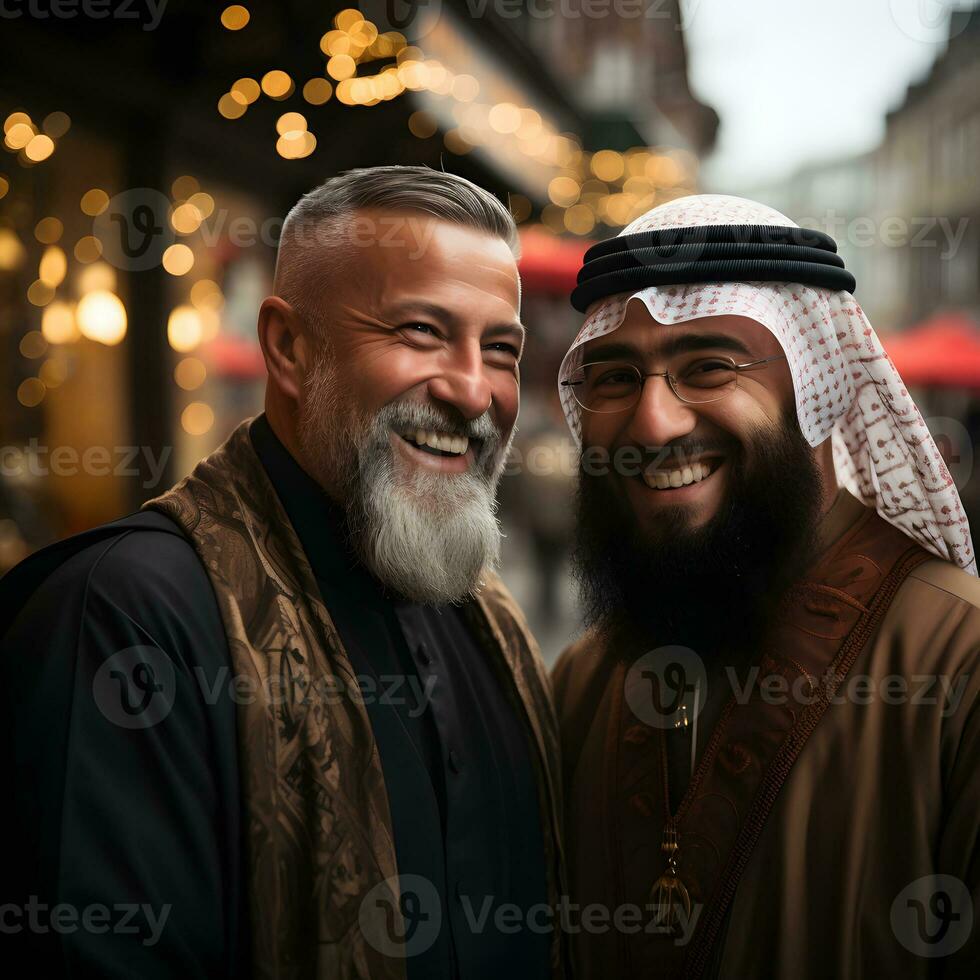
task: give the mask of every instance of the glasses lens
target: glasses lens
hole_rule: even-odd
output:
[[[570,379],[576,398],[581,406],[587,410],[597,412],[611,412],[620,411],[630,407],[636,402],[641,386],[642,379],[639,371],[635,366],[628,363],[612,362],[596,362],[583,365]]]
[[[687,401],[694,403],[712,401],[722,397],[737,386],[737,372],[734,361],[727,358],[712,357],[698,359],[686,364],[676,376],[676,387],[678,396]]]

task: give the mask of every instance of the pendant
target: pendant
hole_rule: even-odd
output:
[[[667,857],[668,865],[666,870],[657,880],[651,889],[650,900],[654,917],[653,924],[658,930],[670,936],[682,935],[683,927],[689,922],[691,913],[691,900],[687,890],[677,873],[678,835],[673,821],[669,820],[665,826],[661,848]]]

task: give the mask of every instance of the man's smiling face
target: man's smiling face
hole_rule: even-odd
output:
[[[345,427],[376,416],[384,408],[405,407],[404,422],[394,424],[390,443],[402,470],[419,469],[448,476],[469,472],[483,464],[498,465],[500,459],[479,459],[485,441],[477,432],[492,433],[495,448],[505,447],[515,426],[519,405],[519,361],[525,333],[519,319],[519,281],[514,259],[506,242],[478,230],[433,219],[421,213],[361,212],[358,219],[380,229],[374,240],[355,237],[347,273],[334,277],[329,296],[322,298],[321,324],[345,398],[339,422]]]
[[[739,375],[738,384],[713,401],[694,404],[679,400],[664,377],[647,377],[634,407],[614,412],[582,411],[583,463],[580,475],[575,565],[580,581],[586,621],[618,640],[624,653],[637,644],[681,643],[701,652],[751,650],[762,638],[782,597],[812,561],[822,503],[833,472],[826,459],[831,443],[816,452],[803,437],[795,411],[792,376],[777,340],[761,325],[745,317],[711,316],[668,327],[653,321],[643,303],[631,303],[621,328],[588,344],[584,360],[613,357],[627,361],[645,374],[667,371],[693,379],[692,362],[727,357],[736,364],[773,359]],[[586,462],[588,447],[600,447],[611,465],[591,473]],[[630,457],[643,459],[641,467],[622,465]]]
[[[640,469],[612,465],[608,478],[610,493],[632,512],[642,528],[654,529],[665,521],[682,521],[687,528],[701,527],[719,513],[732,487],[733,466],[752,463],[754,442],[787,422],[796,425],[792,377],[778,341],[765,326],[742,316],[709,316],[673,326],[657,323],[642,302],[630,302],[620,328],[585,345],[583,362],[614,360],[634,365],[644,374],[669,370],[675,374],[695,360],[725,358],[740,364],[775,357],[771,362],[740,374],[736,388],[717,400],[698,404],[684,403],[673,393],[665,377],[647,377],[635,407],[609,413],[581,411],[583,448],[602,447],[613,461],[631,449],[643,457]]]
[[[327,492],[346,508],[351,535],[362,560],[382,582],[411,599],[435,602],[456,601],[473,591],[483,570],[498,563],[500,534],[495,515],[495,495],[519,409],[519,362],[525,334],[519,320],[520,290],[515,260],[506,241],[485,232],[434,218],[418,212],[362,212],[343,270],[330,275],[328,294],[318,298],[311,365],[304,379],[297,431],[305,465]],[[363,233],[373,226],[379,230],[372,240]]]

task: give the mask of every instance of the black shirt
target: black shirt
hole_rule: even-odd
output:
[[[534,751],[527,724],[509,697],[485,650],[476,641],[457,606],[426,606],[391,596],[358,562],[347,542],[345,517],[277,439],[263,414],[250,427],[252,442],[301,541],[329,611],[362,686],[385,777],[394,829],[399,874],[419,881],[418,894],[406,900],[409,929],[436,907],[444,925],[427,950],[428,933],[422,930],[408,962],[409,977],[497,978],[504,969],[520,968],[522,977],[547,976],[550,936],[539,928],[497,929],[497,911],[512,904],[525,912],[548,900],[537,790],[530,753]]]
[[[26,600],[4,579],[0,583],[0,759],[15,795],[0,812],[0,860],[8,871],[0,902],[13,901],[3,921],[5,937],[27,945],[38,975],[81,977],[230,977],[247,975],[247,930],[234,694],[227,641],[209,578],[192,546],[164,516],[143,514],[102,526],[57,545],[66,556]],[[532,742],[511,690],[473,639],[458,609],[425,607],[391,598],[356,561],[344,543],[342,516],[290,456],[261,415],[252,426],[253,442],[297,532],[361,684],[386,778],[400,874],[409,893],[404,904],[409,930],[421,922],[408,964],[410,978],[495,978],[505,967],[523,977],[546,976],[550,936],[539,929],[497,929],[494,913],[509,902],[523,911],[547,900],[537,792],[531,761]],[[149,727],[126,728],[126,706],[144,695],[138,660],[150,660],[169,685],[162,709]],[[422,926],[433,909],[441,915],[434,936]]]

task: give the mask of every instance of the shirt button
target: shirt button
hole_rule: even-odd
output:
[[[428,666],[432,664],[432,659],[424,643],[420,643],[417,649],[417,655],[422,664]]]
[[[455,749],[451,749],[449,753],[449,767],[453,772],[458,774],[462,768],[462,763],[460,755],[456,751]]]

